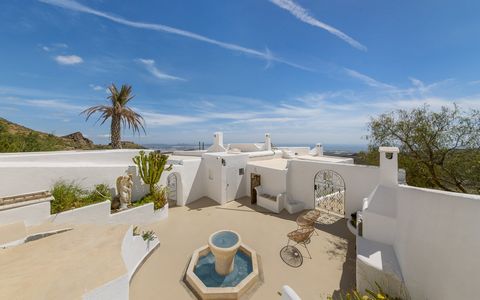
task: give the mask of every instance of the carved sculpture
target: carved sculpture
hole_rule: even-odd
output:
[[[116,181],[116,185],[117,191],[118,194],[116,198],[118,198],[119,202],[119,208],[121,209],[125,209],[131,204],[131,200],[133,183],[133,178],[132,174],[128,174],[130,175],[123,176],[119,176]]]

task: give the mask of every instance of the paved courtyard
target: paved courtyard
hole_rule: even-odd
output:
[[[280,292],[282,285],[287,284],[297,291],[302,299],[324,299],[329,295],[336,294],[340,289],[345,290],[353,288],[355,284],[355,237],[349,232],[343,219],[331,224],[317,224],[316,228],[319,236],[314,235],[308,245],[312,259],[305,258],[302,266],[298,268],[289,267],[280,259],[279,251],[287,242],[286,234],[297,228],[295,220],[298,215],[290,215],[284,211],[280,214],[271,214],[255,205],[251,205],[248,197],[220,206],[212,200],[205,198],[184,207],[175,207],[169,209],[169,218],[145,228],[154,230],[160,239],[160,247],[155,250],[133,278],[131,282],[130,298],[134,300],[155,299],[192,299],[192,295],[183,282],[184,273],[192,253],[195,249],[207,244],[207,240],[210,234],[221,229],[229,229],[237,231],[245,244],[256,250],[260,257],[262,283],[245,297],[251,299],[280,299]],[[299,246],[303,254],[307,255],[305,249]]]

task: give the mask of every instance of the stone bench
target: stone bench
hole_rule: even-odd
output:
[[[280,193],[275,196],[276,195],[271,195],[264,192],[264,190],[262,186],[256,186],[255,189],[257,193],[257,205],[258,205],[270,211],[276,213],[280,213],[282,209],[283,211],[284,205],[284,193]]]

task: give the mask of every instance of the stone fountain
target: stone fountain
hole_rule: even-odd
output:
[[[221,230],[209,235],[208,244],[194,251],[193,255],[187,270],[185,278],[189,286],[200,299],[237,299],[243,295],[258,281],[259,275],[258,263],[256,252],[242,243],[240,235],[234,231],[230,230]]]
[[[223,230],[213,233],[209,238],[208,243],[210,250],[215,258],[215,271],[220,275],[226,276],[233,271],[234,267],[234,258],[239,248],[241,243],[240,236],[236,232],[228,230]]]

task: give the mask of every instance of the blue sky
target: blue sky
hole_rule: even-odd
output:
[[[80,130],[95,142],[108,142],[109,125],[98,126],[92,121],[86,122],[79,114],[85,107],[106,102],[106,87],[111,83],[132,85],[136,96],[131,105],[145,116],[148,135],[137,137],[125,131],[124,139],[145,143],[189,143],[200,141],[210,142],[213,131],[224,131],[226,142],[261,141],[265,132],[270,132],[275,144],[299,144],[321,142],[328,144],[364,144],[368,118],[395,108],[411,108],[427,103],[434,109],[456,102],[466,109],[480,107],[480,1],[405,1],[242,0],[168,1],[48,0],[0,1],[0,116],[32,128],[61,135]]]

